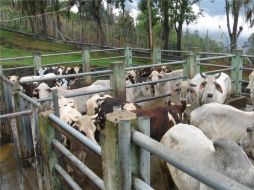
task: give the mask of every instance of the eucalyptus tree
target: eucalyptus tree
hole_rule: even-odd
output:
[[[238,28],[238,24],[241,7],[243,7],[244,0],[236,0],[238,1],[232,0],[225,0],[225,5],[227,21],[227,27],[230,40],[230,49],[236,49],[237,47],[237,39],[242,31],[244,27],[240,26]],[[232,16],[233,20],[232,26],[231,27],[230,16]]]
[[[169,4],[169,16],[171,20],[171,24],[174,28],[177,34],[177,50],[181,50],[182,40],[182,35],[183,25],[186,21],[187,26],[190,23],[195,21],[201,13],[195,13],[192,9],[192,5],[199,2],[201,0],[171,0],[171,2]]]
[[[244,1],[245,13],[246,17],[246,21],[249,22],[251,28],[252,27],[254,26],[254,1],[252,0],[246,0]]]

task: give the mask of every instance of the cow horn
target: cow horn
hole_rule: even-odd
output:
[[[96,114],[91,117],[92,119],[96,119],[96,118],[98,115],[98,113]]]
[[[215,75],[215,79],[217,79],[221,76],[221,72]]]
[[[204,73],[200,72],[201,77],[205,79],[206,79],[207,75]]]

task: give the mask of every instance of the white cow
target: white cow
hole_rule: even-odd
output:
[[[166,94],[172,93],[172,92],[176,86],[176,85],[182,81],[182,79],[175,79],[177,80],[173,80],[165,82],[159,82],[154,85],[154,95],[157,96],[163,95]],[[181,68],[180,70],[176,70],[169,73],[164,73],[166,72],[162,71],[160,73],[154,69],[148,78],[149,79],[153,81],[154,81],[167,78],[172,78],[183,77],[183,71]]]
[[[246,88],[248,91],[249,89],[251,101],[253,108],[254,111],[254,72],[253,70],[249,76],[249,83],[247,87]]]
[[[205,104],[206,103],[214,102],[221,103],[221,104],[225,103],[226,99],[230,97],[231,93],[231,82],[230,78],[227,74],[223,73],[219,73],[214,75],[208,75],[200,73],[202,74],[195,76],[192,82],[195,84],[195,79],[199,83],[195,85],[199,86],[200,95],[200,101],[201,105]],[[200,85],[199,85],[200,81],[200,77],[204,78],[203,79],[203,80]]]
[[[60,114],[60,119],[61,119],[66,123],[72,126],[78,130],[83,133],[95,143],[97,144],[94,135],[96,128],[93,118],[90,116],[84,115],[83,117],[82,115],[78,110],[70,106],[70,104],[64,106],[62,103],[59,110]],[[63,100],[65,99],[65,101],[71,101],[68,99],[64,98],[61,98],[63,103]],[[72,100],[74,101],[73,98]]]
[[[214,143],[203,134],[203,132],[194,126],[185,124],[178,124],[168,130],[166,134],[165,134],[160,142],[168,147],[177,154],[187,159],[192,163],[195,168],[195,164],[202,165],[213,170],[215,170],[251,188],[254,188],[254,167],[249,160],[247,156],[239,146],[235,142],[224,139],[220,139],[215,141]],[[178,189],[185,190],[193,189],[200,190],[211,189],[190,176],[168,164],[167,165],[174,182]]]
[[[53,89],[57,89],[58,91],[58,95],[66,96],[75,93],[89,93],[98,90],[102,90],[107,89],[107,87],[99,85],[91,85],[89,86],[76,89],[68,90],[61,88],[57,87],[51,88],[46,84],[45,83],[41,83],[34,91],[35,94],[38,94],[39,99],[48,98],[52,96],[52,91]],[[76,101],[78,109],[79,112],[84,113],[86,112],[85,102],[93,95],[91,94],[86,94],[88,95],[84,95],[73,97],[71,98],[74,99]]]
[[[254,112],[245,112],[228,105],[216,103],[211,103],[209,104],[205,104],[191,112],[190,119],[190,123],[195,126],[202,130],[205,135],[211,140],[215,140],[219,138],[227,138],[232,140],[238,143],[242,137],[245,133],[248,127],[254,126]]]
[[[107,94],[103,95],[96,94],[94,95],[87,100],[85,104],[87,112],[85,113],[90,116],[96,115],[95,114],[96,110],[99,106],[98,102],[108,97],[113,97]]]

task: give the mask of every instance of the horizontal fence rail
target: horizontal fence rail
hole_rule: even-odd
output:
[[[158,156],[175,167],[190,175],[198,180],[203,183],[215,189],[236,190],[249,190],[251,189],[239,183],[224,175],[199,164],[195,164],[195,167],[193,167],[194,163],[191,162],[183,156],[172,151],[165,146],[156,141],[137,131],[133,130],[132,133],[132,139],[135,144],[141,147]]]
[[[81,172],[89,178],[99,189],[104,190],[105,190],[104,183],[102,179],[101,179],[95,174],[79,160],[66,148],[58,141],[57,140],[53,140],[52,143],[53,147],[59,151],[70,161],[71,161],[73,165],[81,171],[79,172]]]
[[[26,79],[19,82],[21,84],[25,83],[38,82],[54,80],[58,79],[67,78],[83,77],[86,76],[102,74],[111,74],[112,72],[112,70],[102,70],[104,71],[100,71],[88,72],[75,74],[63,75],[59,75],[52,77],[44,77],[33,79]]]
[[[74,138],[78,140],[81,144],[87,147],[98,155],[101,156],[101,147],[93,142],[88,138],[75,129],[64,122],[59,118],[53,114],[49,114],[49,119],[56,124],[59,128],[60,129],[66,132]]]
[[[65,95],[60,95],[63,96],[66,98],[69,98],[79,96],[89,95],[99,93],[107,92],[111,92],[113,90],[112,88],[108,88],[108,89],[99,90],[95,90],[90,92],[83,93],[85,92],[75,93],[69,93]],[[44,98],[38,99],[35,101],[38,102],[51,101],[52,99],[52,97],[48,98]]]
[[[31,110],[27,110],[25,111],[17,112],[6,114],[0,115],[0,119],[3,119],[16,117],[28,115],[31,115],[33,111]]]
[[[214,57],[216,56],[212,57],[202,58],[198,58],[195,60],[200,61],[205,61],[210,60],[208,61],[213,60],[222,59],[227,58],[231,58],[235,56],[236,55],[227,55],[223,56],[218,56]]]
[[[59,164],[56,164],[55,167],[56,171],[60,174],[70,187],[74,190],[82,190],[82,189],[71,177]]]

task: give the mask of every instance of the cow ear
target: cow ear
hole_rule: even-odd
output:
[[[205,81],[200,84],[200,89],[206,88],[205,87],[205,86],[207,82]]]
[[[216,88],[219,92],[223,93],[223,91],[221,85],[219,83],[215,82],[215,86]]]

